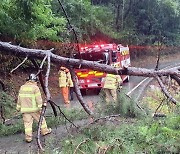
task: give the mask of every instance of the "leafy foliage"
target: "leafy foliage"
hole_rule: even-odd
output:
[[[119,38],[121,42],[125,42],[131,44],[139,44],[143,45],[152,44],[156,45],[158,41],[164,44],[173,45],[178,45],[180,29],[179,25],[180,19],[180,14],[179,16],[180,11],[179,6],[180,4],[178,0],[141,0],[143,1],[135,0],[111,0],[109,1],[101,1],[101,3],[97,3],[96,1],[93,1],[93,4],[103,5],[107,6],[113,10],[114,18],[113,28],[116,29],[116,33],[120,36]]]
[[[75,150],[84,152],[88,153],[92,153],[105,152],[109,154],[112,153],[170,153],[177,153],[180,149],[179,141],[180,135],[179,122],[179,116],[171,116],[166,119],[158,120],[151,120],[145,119],[145,121],[140,121],[139,123],[130,125],[129,124],[113,125],[107,125],[95,126],[90,128],[84,129],[82,134],[75,136],[67,138],[62,142],[63,146],[61,152],[73,153]],[[173,123],[172,125],[172,121],[174,121]]]
[[[50,0],[37,0],[39,1],[33,0],[4,0],[0,2],[1,11],[0,14],[1,25],[0,23],[0,29],[1,35],[6,35],[7,34],[15,39],[21,40],[26,39],[30,40],[45,39],[58,40],[60,39],[59,34],[63,32],[65,29],[65,25],[66,23],[64,19],[65,18],[55,17],[51,10]]]
[[[74,0],[67,0],[63,2],[64,7],[68,15],[70,21],[73,27],[78,34],[79,41],[81,42],[84,40],[85,42],[92,41],[91,38],[91,36],[93,36],[97,34],[98,33],[102,33],[109,34],[109,32],[112,32],[112,27],[110,23],[112,22],[113,16],[112,12],[106,7],[101,6],[97,6],[91,5],[90,1]],[[59,4],[55,1],[54,0],[53,5],[54,11],[57,15],[62,16],[64,15],[60,8]],[[67,37],[73,38],[73,34],[71,33],[68,35],[65,36]],[[101,41],[101,38],[99,38],[99,41]],[[104,26],[107,25],[109,26]]]
[[[0,136],[5,136],[12,135],[23,132],[24,130],[23,123],[19,121],[20,122],[16,122],[16,124],[11,125],[7,126],[3,124],[0,124],[0,128],[1,132],[0,131]]]
[[[71,0],[62,1],[71,23],[78,35],[79,40],[83,42],[101,41],[102,42],[120,42],[125,44],[146,45],[152,44],[153,45],[161,44],[172,45],[178,45],[180,40],[180,2],[177,0],[141,0],[143,1],[135,0],[111,0],[107,1]],[[0,3],[0,32],[1,36],[9,36],[20,42],[28,42],[28,40],[47,39],[58,41],[69,41],[74,39],[73,33],[68,27],[64,14],[58,2],[59,1],[45,0],[2,0]]]
[[[152,86],[150,90],[149,88],[146,94],[146,98],[145,96],[141,104],[147,104],[147,106],[153,113],[155,112],[159,114],[166,114],[175,113],[179,113],[179,109],[178,105],[174,105],[170,100],[168,100],[166,96],[162,93],[161,89],[155,86],[153,88]],[[180,95],[178,90],[179,85],[173,85],[173,83],[170,84],[172,84],[168,89],[173,97],[178,101],[180,100]]]
[[[3,111],[2,111],[5,117],[8,118],[13,115],[13,114],[15,111],[15,104],[13,98],[9,95],[2,91],[0,91],[0,104],[2,107]]]
[[[103,104],[99,107],[101,111],[99,111],[102,115],[117,114],[119,114],[124,117],[130,117],[135,118],[145,116],[145,113],[138,108],[136,104],[136,101],[132,98],[130,98],[126,95],[124,90],[120,90],[119,92],[118,90],[118,98],[117,102],[110,102],[109,104],[105,103],[105,100],[103,92],[100,94],[102,99],[102,103],[100,104]]]

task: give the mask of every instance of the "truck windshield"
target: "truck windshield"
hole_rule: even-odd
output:
[[[81,53],[81,56],[83,60],[94,61],[99,62],[97,63],[107,64],[108,62],[109,56],[107,52],[89,52],[87,53]],[[75,58],[77,59],[81,58],[79,56],[79,54],[75,54]]]

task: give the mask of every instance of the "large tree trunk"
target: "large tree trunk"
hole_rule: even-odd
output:
[[[19,46],[12,45],[8,43],[2,42],[0,42],[0,53],[5,54],[11,54],[15,56],[21,57],[25,57],[27,56],[30,58],[42,59],[49,53],[51,58],[51,62],[52,62],[59,65],[67,66],[71,66],[74,68],[86,68],[101,71],[114,74],[126,75],[135,76],[153,77],[156,76],[163,76],[174,75],[180,77],[180,66],[171,69],[165,70],[160,70],[156,71],[152,69],[140,68],[130,67],[126,68],[122,68],[118,69],[108,65],[90,61],[77,59],[69,58],[64,57],[56,55],[50,52],[52,51],[50,50],[30,49],[21,47]]]
[[[171,100],[173,100],[174,105],[175,104],[179,103],[174,99],[172,97],[167,91],[160,78],[158,77],[165,76],[173,76],[178,83],[179,83],[180,73],[180,66],[165,70],[157,70],[141,68],[130,67],[126,68],[122,68],[118,69],[108,65],[90,61],[80,59],[76,59],[63,57],[56,55],[51,52],[53,50],[49,50],[29,49],[9,44],[10,43],[0,42],[0,53],[5,54],[11,54],[20,57],[27,57],[31,58],[42,59],[48,55],[53,63],[64,66],[70,68],[86,68],[94,70],[96,70],[108,73],[123,75],[137,76],[152,77],[158,79],[158,81],[162,90],[168,98],[169,96]],[[87,107],[83,100],[78,94],[79,94],[78,90],[76,91],[77,97],[78,97],[81,104],[87,113],[91,115],[92,113]],[[74,75],[73,71],[72,69],[71,73]],[[78,88],[79,87],[75,88],[78,89]]]

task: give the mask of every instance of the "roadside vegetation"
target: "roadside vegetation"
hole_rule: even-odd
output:
[[[113,123],[101,125],[95,125],[89,128],[83,129],[81,134],[77,134],[74,136],[67,138],[62,141],[62,149],[54,149],[52,153],[57,153],[60,151],[63,153],[72,153],[76,151],[78,153],[88,153],[86,154],[96,153],[100,154],[101,153],[113,154],[126,153],[178,153],[180,150],[179,137],[180,139],[180,128],[179,124],[180,120],[180,116],[176,115],[172,115],[168,117],[163,119],[150,119],[144,118],[146,119],[130,124],[129,122],[117,125],[114,125]]]
[[[180,113],[179,110],[176,105],[172,104],[170,100],[166,98],[166,97],[162,92],[156,81],[152,81],[150,84],[148,89],[147,90],[145,96],[147,96],[143,98],[141,104],[146,104],[149,109],[152,113],[162,114],[170,114],[176,112],[176,113]],[[169,91],[178,102],[180,102],[180,88],[176,81],[172,80],[168,80],[166,79],[168,78],[164,79],[164,84],[166,84],[168,88]]]
[[[62,3],[68,15],[70,21],[77,33],[80,42],[104,42],[113,41],[120,42],[124,44],[135,45],[158,45],[158,42],[163,44],[174,45],[179,45],[179,32],[180,4],[178,0],[141,0],[143,1],[135,0],[128,0],[124,1],[120,0],[106,0],[102,1],[94,0],[67,0]],[[36,43],[37,40],[47,40],[64,42],[73,40],[73,35],[70,31],[67,25],[67,21],[58,1],[46,0],[41,0],[37,1],[31,0],[2,0],[0,3],[0,18],[1,22],[0,27],[0,36],[4,36],[4,38],[10,37],[14,40],[25,45]]]
[[[152,111],[147,112],[144,114],[142,110],[138,109],[134,104],[136,103],[131,99],[127,99],[127,98],[122,91],[118,101],[116,104],[106,105],[103,101],[100,108],[101,112],[100,117],[107,117],[105,118],[100,118],[95,122],[89,125],[82,128],[79,133],[72,134],[62,140],[59,141],[61,146],[52,149],[51,145],[46,144],[46,153],[85,153],[89,154],[94,153],[100,154],[101,153],[113,154],[126,153],[177,153],[180,151],[180,143],[179,145],[180,137],[180,119],[179,112],[179,108],[177,108],[176,112],[172,112],[167,115],[163,117],[152,117]],[[120,113],[120,117],[113,117],[113,115],[116,115]],[[143,108],[147,111],[151,108]]]

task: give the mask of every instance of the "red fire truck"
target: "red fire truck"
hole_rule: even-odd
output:
[[[100,63],[109,65],[114,66],[118,68],[122,68],[124,66],[130,66],[130,59],[129,48],[127,45],[126,47],[121,45],[120,43],[119,45],[113,44],[102,44],[98,45],[93,45],[81,46],[80,49],[81,58],[84,60],[99,62]],[[98,91],[103,87],[104,79],[106,75],[106,73],[92,70],[86,69],[76,69],[76,75],[77,75],[80,88],[82,94],[85,94],[88,89],[92,89]],[[123,81],[127,81],[129,80],[129,76],[122,75],[121,77]],[[80,58],[79,55],[80,54],[75,54],[75,58]]]

